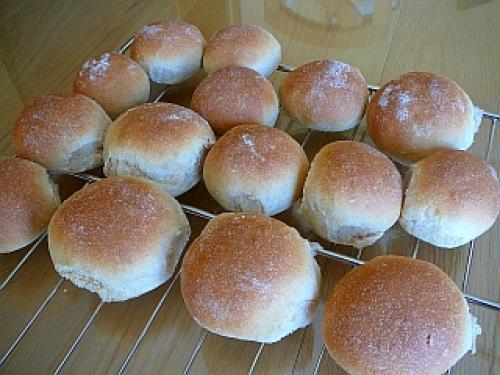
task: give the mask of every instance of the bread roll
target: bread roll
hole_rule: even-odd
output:
[[[209,123],[217,134],[221,134],[238,125],[251,123],[272,126],[276,121],[278,114],[278,100],[273,87],[269,81],[253,70],[242,67],[230,66],[212,73],[201,82],[192,95],[191,108],[203,116]]]
[[[196,113],[186,108],[171,103],[148,103],[131,109],[120,116],[111,126],[107,135],[104,148],[104,155],[105,161],[104,170],[105,176],[135,176],[149,179],[155,182],[165,191],[174,196],[184,193],[196,184],[201,178],[202,163],[207,150],[215,141],[215,135],[206,121]]]
[[[111,121],[102,108],[93,100],[83,95],[71,93],[60,93],[41,96],[25,107],[18,116],[12,131],[12,146],[17,156],[37,162],[51,171],[59,173],[74,172],[81,172],[102,165],[102,150],[105,134]]]
[[[430,263],[405,257],[389,256],[380,256],[353,270],[347,274],[338,282],[330,293],[325,304],[323,319],[323,335],[328,351],[337,364],[350,374],[367,375],[377,374],[384,375],[406,375],[415,374],[440,375],[453,365],[469,350],[475,350],[475,338],[482,332],[475,317],[469,314],[468,306],[460,291],[449,277],[437,267]]]
[[[78,286],[97,293],[104,302],[121,301],[136,297],[157,287],[170,278],[190,235],[189,224],[178,202],[151,182],[143,179],[114,177],[103,179],[77,192],[65,201],[51,219],[49,227],[49,251],[57,272]]]
[[[73,84],[73,91],[79,93],[83,94],[93,99],[99,103],[109,115],[113,119],[128,109],[148,101],[150,90],[150,85],[148,77],[146,73],[137,62],[128,57],[114,52],[110,52],[94,58],[87,60],[75,78]]]
[[[344,131],[355,127],[363,117],[369,94],[365,80],[358,69],[339,61],[323,60],[308,63],[299,67],[292,72],[287,74],[279,90],[280,100],[283,108],[290,117],[315,130],[326,131]]]
[[[165,84],[177,84],[189,78],[200,70],[205,42],[203,35],[197,27],[188,23],[178,20],[173,20],[169,21],[156,22],[146,25],[136,33],[130,49],[131,57],[141,65],[148,74],[152,81]]]
[[[52,215],[60,204],[60,200],[57,186],[51,180],[46,171],[42,166],[27,160],[16,158],[0,158],[0,253],[8,253],[22,248],[37,238],[46,228]]]
[[[394,164],[386,156],[370,146],[363,143],[350,141],[339,141],[324,146],[314,158],[304,186],[303,197],[300,208],[300,212],[316,234],[332,242],[349,245],[360,248],[373,244],[378,239],[396,222],[399,217],[402,199],[402,179]]]
[[[443,76],[431,73],[419,72],[411,72],[389,82],[380,88],[370,102],[367,112],[368,133],[379,149],[394,159],[404,164],[411,164],[435,152],[446,149],[466,150],[471,146],[475,134],[478,130],[481,120],[482,111],[475,107],[466,93],[454,82]]]
[[[231,65],[246,67],[254,70],[264,76],[268,76],[275,71],[281,59],[281,48],[280,44],[271,33],[261,27],[254,25],[230,25],[219,30],[211,37],[206,46],[203,56],[203,67],[207,73],[211,73],[215,71]]]
[[[251,211],[273,215],[285,210],[291,206],[293,202],[299,198],[309,165],[306,155],[298,143],[284,131],[259,125],[243,125],[233,128],[222,136],[210,150],[204,163],[203,174],[207,189],[217,202],[226,209],[232,211]]]
[[[319,289],[320,271],[308,242],[300,237],[296,230],[275,219],[256,213],[234,213],[220,215],[210,221],[187,251],[182,264],[181,281],[181,291],[189,312],[200,325],[217,334],[238,339],[270,343],[275,342],[294,331],[309,324],[315,312]]]
[[[409,171],[409,183],[406,193],[400,223],[407,232],[424,241],[439,247],[451,248],[463,245],[484,233],[494,224],[500,209],[500,187],[495,169],[487,163],[475,156],[464,151],[448,150],[436,153],[413,165]]]

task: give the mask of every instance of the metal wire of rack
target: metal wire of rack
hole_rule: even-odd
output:
[[[159,312],[162,308],[174,285],[178,281],[180,274],[179,266],[171,278],[169,285],[163,293],[142,329],[130,349],[121,365],[118,374],[123,374]],[[478,296],[467,293],[472,261],[475,247],[475,241],[470,241],[467,251],[466,266],[461,285],[462,293],[467,301],[478,306],[500,312],[500,303]],[[61,277],[13,341],[7,350],[0,358],[0,369],[8,359],[10,355],[58,291],[65,280]],[[68,349],[55,370],[53,374],[59,374],[96,318],[105,303],[101,301],[95,308]],[[365,263],[361,258],[363,250],[359,250],[355,258],[341,253],[319,247],[316,251],[318,255],[355,267]],[[39,246],[47,238],[47,231],[44,231],[32,244],[25,254],[0,284],[0,293]],[[500,119],[500,115],[483,110],[483,119],[488,120],[490,124],[490,129],[486,153],[484,159],[489,161],[497,123]],[[188,374],[209,333],[206,329],[202,328],[199,338],[184,368],[183,374]],[[185,213],[207,220],[213,219],[216,215],[191,205],[181,204]],[[253,374],[266,344],[262,343],[257,349],[247,374]],[[87,173],[69,173],[74,177],[85,181],[85,186],[101,178]],[[314,363],[314,375],[318,374],[325,351],[324,343]],[[125,53],[133,42],[132,36],[116,51],[121,54]],[[420,246],[420,241],[416,238],[410,256],[416,259]],[[360,127],[359,124],[353,131],[351,139],[364,139],[364,134],[359,135]],[[283,72],[291,72],[294,68],[280,63],[277,70]],[[294,362],[293,371],[295,369],[305,335],[305,330]],[[304,148],[309,139],[312,131],[308,130],[300,146]],[[371,97],[380,87],[373,85],[368,85]],[[166,88],[152,102],[159,102],[167,90]],[[447,373],[451,373],[451,368]]]

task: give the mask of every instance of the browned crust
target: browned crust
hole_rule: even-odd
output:
[[[366,82],[358,69],[342,62],[329,60],[312,62],[302,65],[286,76],[279,90],[280,100],[284,110],[292,117],[306,125],[311,126],[318,124],[330,124],[331,130],[344,130],[345,126],[352,123],[363,116],[368,97],[368,91]]]
[[[74,150],[75,144],[88,137],[95,138],[97,133],[101,133],[103,127],[107,127],[111,121],[102,108],[94,101],[83,95],[72,93],[58,93],[56,94],[44,95],[36,99],[32,103],[25,106],[18,116],[12,130],[12,146],[16,155],[36,162],[43,165],[50,170],[57,170],[66,160]]]
[[[131,57],[140,63],[149,59],[159,59],[165,62],[170,61],[174,61],[182,55],[194,55],[201,59],[205,42],[203,35],[197,27],[184,21],[175,20],[154,22],[144,26],[135,34],[133,43],[130,48]]]
[[[348,273],[338,282],[330,293],[326,302],[323,319],[323,336],[329,352],[337,363],[350,373],[363,375],[374,374],[441,374],[458,360],[464,353],[467,328],[469,322],[468,307],[460,291],[449,277],[437,267],[430,263],[405,257],[382,256],[372,260]]]
[[[128,177],[123,178],[111,177],[99,181],[78,191],[65,201],[52,218],[49,227],[49,241],[51,253],[56,251],[57,258],[67,263],[78,262],[78,264],[92,265],[100,270],[106,269],[117,272],[145,259],[161,248],[158,244],[168,231],[179,226],[179,216],[176,201],[149,181]]]
[[[296,198],[300,195],[301,189],[306,176],[309,165],[306,154],[297,142],[285,132],[279,129],[266,127],[261,125],[240,125],[225,133],[210,150],[204,163],[204,179],[225,184],[241,183],[247,186],[271,186],[273,182],[287,177],[291,174],[298,175]]]
[[[337,141],[323,147],[314,158],[304,188],[304,195],[320,197],[325,204],[334,203],[339,210],[344,210],[354,216],[374,218],[392,225],[399,217],[402,201],[402,178],[395,166],[388,157],[372,147],[364,143],[351,141]]]
[[[134,106],[144,103],[148,100],[150,87],[149,79],[146,73],[140,65],[129,57],[113,52],[109,52],[90,59],[84,63],[82,68],[77,74],[73,82],[73,91],[79,93],[83,94],[97,101],[112,118],[115,118],[126,110]]]
[[[60,204],[59,196],[45,169],[41,166],[30,161],[17,158],[0,158],[0,253],[16,250],[26,245],[32,241],[46,228],[53,213]]]
[[[161,161],[163,156],[176,154],[194,147],[201,141],[209,144],[213,142],[214,135],[207,121],[198,114],[187,108],[169,103],[147,103],[131,109],[123,114],[111,125],[106,138],[106,146],[107,150],[114,149],[125,152],[129,151],[151,156],[151,161],[157,160]]]
[[[483,160],[474,155],[464,151],[452,150],[437,152],[414,165],[412,176],[412,210],[427,206],[431,203],[440,217],[467,220],[477,225],[491,226],[495,220],[500,209],[500,187],[495,169]]]
[[[255,124],[274,125],[267,120],[278,111],[278,101],[272,84],[260,74],[248,68],[234,66],[230,66],[212,73],[201,82],[192,95],[191,108],[207,120],[216,133],[222,134],[237,125],[246,124]]]
[[[277,301],[281,298],[286,300],[291,291],[286,288],[298,278],[307,283],[312,282],[306,278],[311,277],[308,270],[312,255],[307,244],[294,229],[275,219],[256,213],[232,213],[219,215],[210,221],[199,236],[191,245],[187,251],[182,264],[181,283],[182,294],[189,313],[203,326],[213,331],[233,337],[247,337],[253,334],[252,325],[255,319],[272,319],[272,316],[259,317],[259,311],[264,306]]]
[[[268,55],[279,54],[281,48],[278,42],[271,33],[263,28],[255,25],[229,25],[218,30],[209,40],[205,48],[203,58],[204,65],[208,65],[220,68],[227,66],[233,65],[249,67],[259,65],[259,60],[268,58]]]
[[[463,143],[464,134],[471,131],[473,105],[466,93],[454,82],[445,77],[433,73],[421,72],[410,72],[383,85],[372,98],[367,110],[367,121],[369,135],[381,150],[394,157],[405,162],[414,162],[437,151],[444,149],[456,148]]]

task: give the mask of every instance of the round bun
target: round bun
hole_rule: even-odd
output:
[[[62,94],[45,95],[38,98],[32,103],[24,107],[13,126],[12,135],[12,146],[17,156],[37,162],[51,171],[60,173],[71,172],[81,172],[102,165],[102,150],[105,134],[111,122],[110,118],[96,102],[83,95],[71,93],[60,93]]]
[[[68,279],[78,286],[99,294],[103,301],[122,301],[141,295],[161,285],[171,276],[190,235],[189,224],[178,202],[151,182],[136,178],[115,178],[103,179],[77,192],[65,201],[52,217],[49,227],[49,250],[56,270],[63,277]]]
[[[363,117],[369,94],[366,82],[358,69],[340,61],[322,60],[305,64],[287,74],[279,90],[281,104],[290,117],[315,130],[326,131],[344,131],[355,127]]]
[[[17,158],[0,158],[0,253],[8,253],[22,248],[32,242],[47,228],[50,218],[60,204],[60,200],[57,187],[51,180],[43,167],[30,161]]]
[[[199,115],[189,109],[171,103],[149,103],[130,109],[119,117],[111,126],[107,134],[104,147],[104,172],[106,176],[135,176],[149,179],[155,182],[165,191],[174,196],[184,193],[196,184],[201,178],[202,163],[207,150],[215,141],[215,135],[206,121]]]
[[[205,42],[203,35],[197,27],[188,23],[178,20],[157,22],[146,25],[135,34],[134,41],[131,46],[131,57],[141,65],[148,74],[152,81],[165,84],[177,84],[189,78],[200,70]]]
[[[349,245],[359,248],[365,247],[372,244],[384,234],[399,218],[403,194],[401,177],[397,169],[390,159],[372,147],[363,143],[351,141],[339,141],[327,145],[320,150],[313,161],[305,183],[300,212],[305,219],[309,223],[316,234],[332,242]]]
[[[380,256],[349,272],[338,282],[330,293],[325,304],[323,319],[323,337],[328,351],[338,365],[351,374],[364,375],[380,374],[389,375],[406,375],[415,374],[440,375],[453,365],[468,351],[474,348],[475,338],[481,331],[474,317],[470,315],[467,304],[460,291],[451,279],[437,267],[430,263],[405,257],[389,256]]]
[[[79,93],[83,94],[97,101],[112,118],[115,118],[122,113],[130,108],[146,102],[149,98],[150,86],[149,80],[147,74],[137,62],[126,56],[114,52],[110,52],[94,58],[87,60],[75,78],[73,84],[73,91]]]
[[[400,223],[407,232],[424,241],[439,247],[451,248],[463,245],[479,236],[490,228],[494,224],[500,209],[500,187],[495,169],[484,161],[473,155],[463,151],[449,150],[436,153],[413,165],[409,171],[409,182],[405,197]]]
[[[470,147],[481,122],[481,110],[475,107],[466,93],[454,82],[443,76],[431,73],[419,72],[412,72],[403,75],[398,79],[390,81],[379,89],[370,102],[367,112],[368,133],[371,138],[378,148],[394,159],[404,164],[413,163],[437,151],[448,149],[455,149],[464,150]]]
[[[271,343],[310,323],[316,309],[320,278],[320,271],[308,242],[299,236],[296,230],[275,219],[256,213],[231,213],[220,215],[210,221],[187,251],[182,264],[181,281],[181,290],[188,311],[199,324],[210,331],[220,335],[245,340]]]
[[[210,150],[204,163],[203,176],[207,189],[217,202],[226,209],[232,211],[248,211],[264,213],[268,215],[274,215],[287,209],[299,198],[309,165],[307,157],[298,143],[284,131],[259,125],[242,125],[234,128],[224,134]]]
[[[268,76],[276,70],[281,59],[281,48],[280,44],[271,33],[261,27],[254,25],[230,25],[219,30],[211,37],[206,46],[203,56],[203,67],[208,74],[230,65],[246,67],[255,70],[264,76]]]
[[[243,124],[257,124],[273,126],[278,116],[278,100],[272,84],[260,74],[248,68],[232,66],[217,71],[211,74],[202,81],[193,93],[191,104],[191,108],[202,115],[209,123],[217,134],[222,134],[235,126]]]

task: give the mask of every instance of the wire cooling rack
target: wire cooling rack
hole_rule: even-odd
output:
[[[171,280],[140,332],[131,346],[119,369],[118,374],[124,373],[127,367],[149,330],[153,322],[162,308],[173,287],[180,275],[180,268],[178,267]],[[45,310],[61,287],[64,279],[60,278],[4,353],[0,354],[0,370],[6,364],[14,350],[29,331],[41,313]],[[472,261],[476,242],[472,241],[468,244],[466,265],[461,284],[461,289],[468,302],[500,313],[500,303],[478,296],[467,293]],[[92,312],[73,341],[68,347],[55,369],[54,374],[60,374],[65,365],[98,315],[105,302],[101,301]],[[33,253],[47,237],[46,230],[29,246],[25,254],[0,283],[0,294],[17,273],[22,272],[21,268]],[[316,253],[332,260],[353,266],[357,266],[365,263],[361,258],[363,250],[359,250],[355,258],[335,251],[319,248]],[[499,114],[483,111],[483,120],[489,124],[489,136],[484,159],[488,162],[493,145],[496,125],[500,118]],[[209,334],[207,330],[202,328],[200,336],[184,367],[183,373],[188,374],[198,354],[202,348]],[[207,221],[213,218],[215,214],[200,208],[181,203],[182,208],[187,214],[196,216]],[[248,369],[248,374],[253,374],[266,344],[261,343],[258,348]],[[85,181],[85,186],[101,178],[87,173],[73,173],[69,175]],[[318,373],[325,350],[324,343],[314,362],[313,371],[314,375]],[[363,141],[366,129],[359,125],[352,132],[350,138]],[[416,259],[420,246],[419,239],[414,239],[414,243],[410,256]],[[117,52],[125,53],[133,41],[131,37]],[[300,144],[304,148],[311,135],[312,131],[308,130]],[[292,67],[281,64],[277,70],[282,72],[292,72]],[[370,96],[378,90],[378,86],[369,86]],[[160,101],[167,90],[163,90],[153,101]],[[300,352],[301,344],[297,353],[296,362]],[[303,342],[305,334],[302,338]]]

